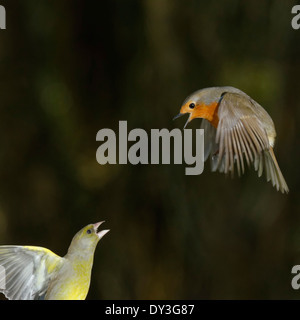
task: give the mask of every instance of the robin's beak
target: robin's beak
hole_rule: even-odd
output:
[[[189,122],[190,122],[191,118],[191,113],[187,120],[183,128],[184,130]]]
[[[173,120],[174,120],[186,114],[187,113],[180,113],[174,117]],[[189,118],[188,118],[186,123],[185,124],[183,129],[185,129],[187,125],[190,121],[191,116],[190,114]]]
[[[184,115],[184,113],[180,113],[176,115],[173,119],[174,120],[179,118],[180,117]]]

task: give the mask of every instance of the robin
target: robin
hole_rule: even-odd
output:
[[[244,159],[249,167],[252,163],[260,178],[264,169],[267,181],[271,181],[274,186],[283,193],[288,193],[289,189],[278,165],[273,149],[276,137],[276,133],[273,121],[265,109],[249,96],[237,88],[227,86],[225,87],[214,87],[202,89],[195,92],[186,98],[181,107],[180,112],[174,119],[188,113],[189,117],[184,127],[192,120],[196,118],[202,118],[201,128],[205,130],[204,155],[205,160],[210,158],[212,171],[224,172],[226,174],[230,173],[234,175],[235,166],[239,176],[244,173],[245,166]]]
[[[79,231],[73,238],[67,253],[64,257],[60,257],[48,249],[42,247],[32,246],[18,246],[12,245],[4,246],[0,246],[0,265],[2,272],[0,272],[0,282],[5,285],[0,287],[0,291],[9,299],[14,300],[36,300],[40,299],[49,300],[83,300],[85,299],[89,289],[91,273],[93,262],[94,252],[98,242],[109,230],[96,231],[102,222],[88,225]]]

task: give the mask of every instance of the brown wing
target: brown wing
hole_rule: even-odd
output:
[[[265,169],[267,180],[271,180],[274,186],[284,192],[288,192],[288,188],[280,170],[272,149],[273,140],[276,135],[272,120],[265,110],[249,97],[238,93],[228,93],[223,94],[218,110],[219,122],[216,135],[216,142],[219,146],[218,154],[212,155],[212,171],[217,170],[234,175],[235,166],[236,164],[238,175],[244,173],[245,166],[244,159],[249,166],[253,163],[255,169],[260,177]],[[268,136],[267,130],[273,136]]]

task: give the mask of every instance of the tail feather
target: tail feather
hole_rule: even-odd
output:
[[[278,191],[279,190],[283,193],[288,193],[289,189],[286,182],[280,169],[274,153],[272,147],[268,148],[270,149],[264,151],[265,159],[265,163],[266,177],[269,182],[270,179],[274,187],[275,186]]]
[[[274,188],[275,186],[278,192],[279,189],[283,193],[288,193],[289,189],[280,169],[273,151],[272,146],[268,149],[263,151],[253,159],[253,165],[256,172],[260,178],[265,170],[266,180],[271,182]],[[229,167],[229,172],[225,172],[226,162],[225,164],[226,158],[226,154],[222,154],[222,156],[220,159],[220,154],[217,153],[213,155],[211,153],[211,169],[213,172],[218,171],[222,173],[229,173],[230,171],[233,176],[233,171],[232,167],[233,166]],[[235,156],[234,161],[234,166],[238,160]],[[241,172],[244,173],[244,171]]]

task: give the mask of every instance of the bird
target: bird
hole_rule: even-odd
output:
[[[262,106],[241,90],[230,86],[223,86],[219,87],[211,87],[198,90],[187,97],[182,104],[178,115],[173,118],[176,119],[186,114],[190,114],[184,127],[185,129],[189,122],[196,118],[202,118],[200,129],[204,129],[204,161],[210,158],[211,169],[213,172],[217,171],[234,176],[235,167],[239,177],[245,172],[245,161],[249,167],[253,164],[255,171],[257,171],[259,178],[265,170],[267,182],[271,180],[273,187],[275,187],[283,193],[288,193],[289,189],[280,169],[273,150],[275,142],[276,134],[275,127],[272,118]]]
[[[98,241],[110,230],[97,231],[98,228],[104,221],[93,224],[89,224],[76,233],[71,242],[66,255],[63,258],[57,255],[47,248],[35,246],[4,245],[0,246],[0,277],[0,292],[4,294],[9,300],[85,300],[89,290],[94,254]]]

